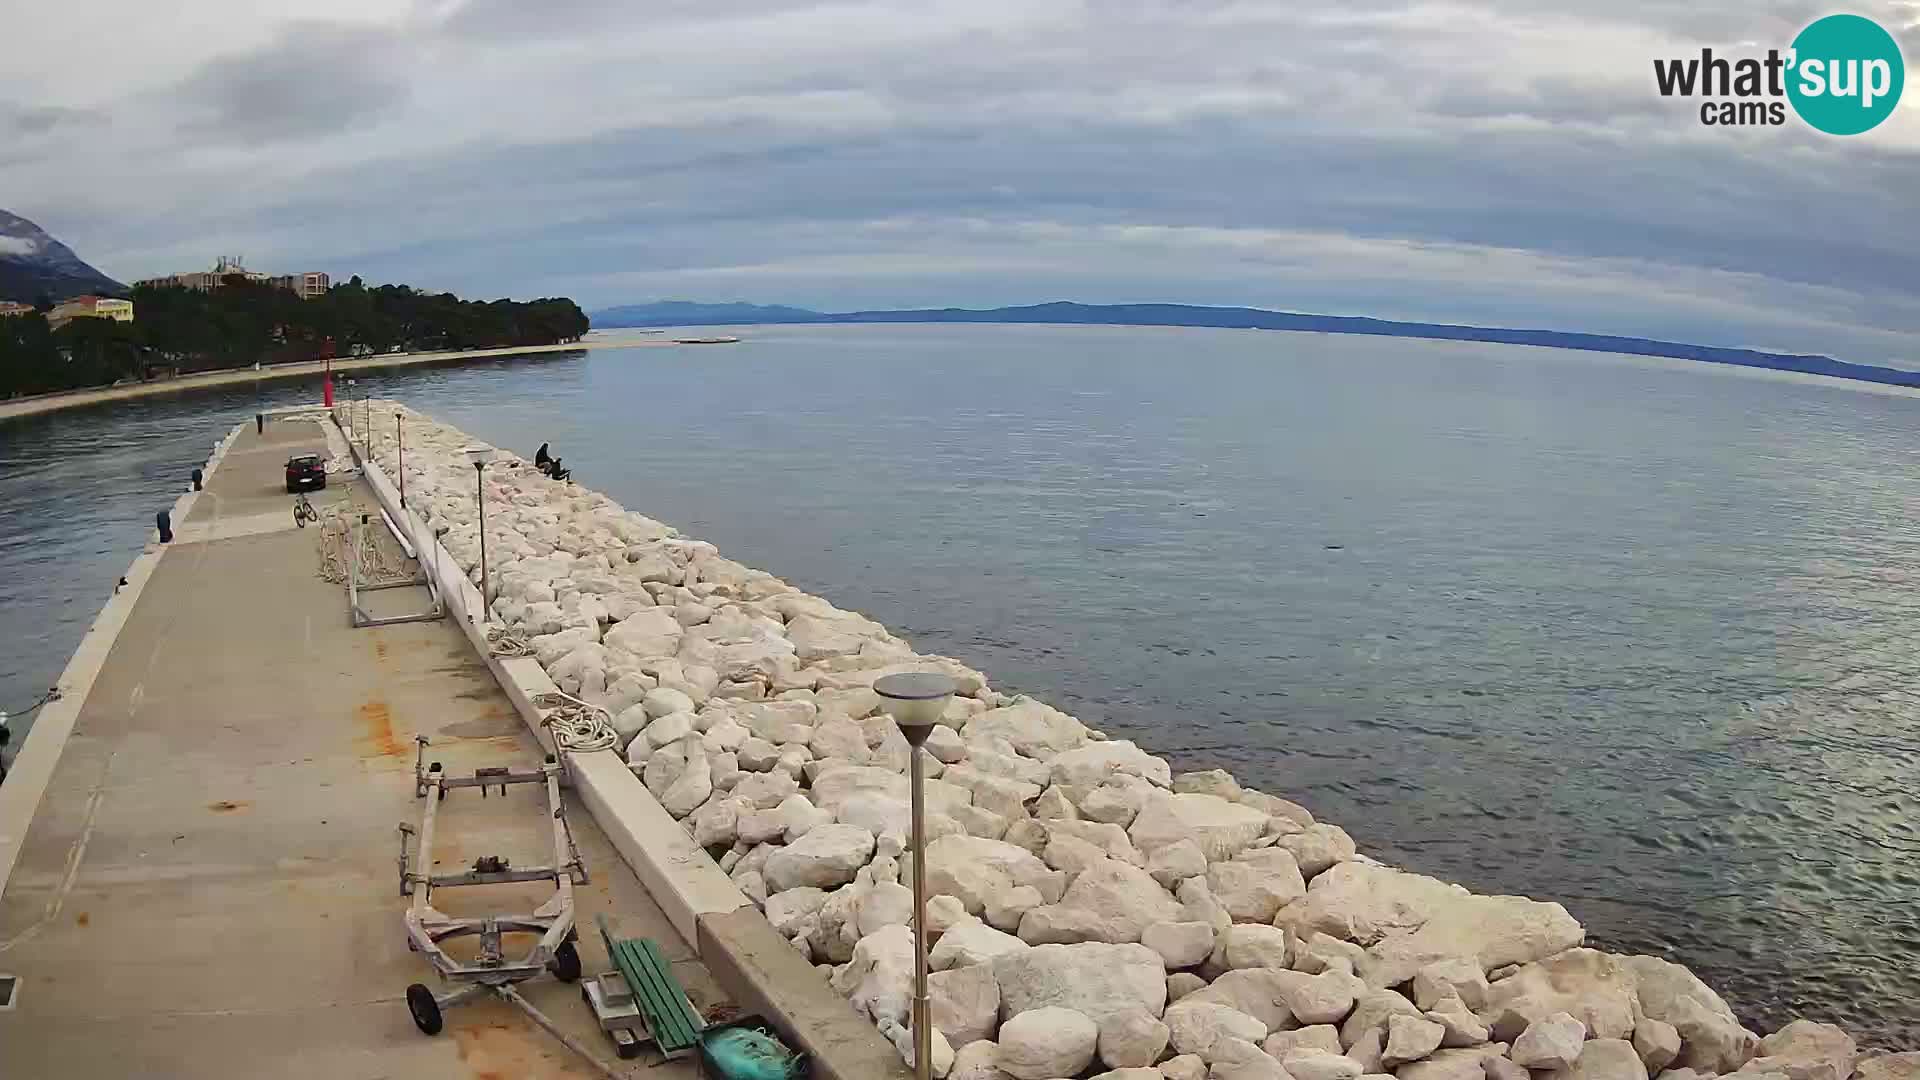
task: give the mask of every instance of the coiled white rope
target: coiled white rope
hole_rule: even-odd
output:
[[[536,707],[551,711],[544,714],[540,724],[550,729],[557,749],[572,753],[585,753],[611,749],[617,744],[618,738],[607,710],[556,690],[536,697],[533,702]]]
[[[354,520],[355,511],[336,506],[321,514],[317,539],[320,578],[331,583],[343,584],[347,581],[352,545],[349,540],[349,530],[359,529],[359,563],[356,581],[365,586],[412,580],[416,575],[416,570],[383,526],[370,521],[363,525]]]
[[[499,626],[492,626],[487,631],[486,638],[491,656],[508,658],[531,656],[535,655],[535,651],[526,637]]]

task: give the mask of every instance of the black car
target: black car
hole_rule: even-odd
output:
[[[306,489],[324,489],[326,485],[326,474],[322,458],[316,454],[303,454],[294,456],[288,459],[285,472],[286,490],[291,493]]]

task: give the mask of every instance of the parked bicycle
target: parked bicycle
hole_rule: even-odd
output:
[[[308,522],[314,522],[318,520],[318,513],[304,492],[297,495],[294,503],[292,512],[297,527],[304,528]]]

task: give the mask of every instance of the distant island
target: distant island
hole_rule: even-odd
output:
[[[1489,342],[1663,357],[1823,375],[1898,386],[1920,387],[1920,371],[1850,363],[1822,355],[1780,353],[1623,336],[1531,329],[1501,328],[1294,313],[1254,308],[1161,304],[1094,305],[1066,302],[985,309],[954,308],[858,311],[831,313],[778,305],[667,301],[608,308],[589,314],[595,328],[703,325],[901,323],[1000,323],[1167,326],[1253,329]]]

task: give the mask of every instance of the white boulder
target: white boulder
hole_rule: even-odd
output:
[[[1170,768],[1165,760],[1151,755],[1126,739],[1090,743],[1058,753],[1051,760],[1051,783],[1083,797],[1115,775],[1138,776],[1160,787],[1167,787],[1171,780]]]
[[[1025,849],[1006,842],[959,834],[938,837],[926,846],[926,877],[930,891],[957,896],[972,914],[981,914],[990,899],[1021,885],[1036,886],[1054,873],[1043,861]]]
[[[1057,1006],[1046,1006],[1017,1012],[1001,1025],[998,1041],[998,1068],[1019,1080],[1052,1080],[1056,1078],[1077,1076],[1092,1062],[1097,1045],[1099,1030],[1094,1020],[1074,1010]]]
[[[1017,886],[991,896],[987,899],[984,909],[985,920],[995,928],[1010,933],[1017,931],[1020,922],[1026,912],[1045,903],[1041,893],[1033,886]]]
[[[1020,938],[1034,944],[1100,941],[1119,943],[1138,941],[1145,927],[1154,923],[1180,920],[1183,907],[1140,867],[1114,859],[1103,859],[1079,872],[1058,903],[1029,910],[1020,923]]]
[[[1289,934],[1273,926],[1257,923],[1237,923],[1228,929],[1224,942],[1224,961],[1228,969],[1259,968],[1289,968]]]
[[[1271,923],[1282,907],[1304,896],[1307,890],[1306,883],[1291,854],[1283,850],[1266,849],[1259,860],[1234,860],[1210,863],[1205,871],[1209,888],[1237,922]]]
[[[782,799],[775,809],[780,816],[783,827],[783,836],[786,843],[791,844],[797,841],[815,828],[832,822],[833,816],[829,811],[815,807],[804,795],[792,794]]]
[[[1469,1049],[1440,1049],[1425,1059],[1401,1066],[1395,1073],[1399,1080],[1488,1080],[1487,1062],[1499,1056],[1488,1048]]]
[[[668,611],[657,608],[641,608],[607,630],[602,639],[606,645],[644,659],[648,658],[673,656],[678,650],[683,629]]]
[[[694,730],[694,713],[684,711],[665,715],[652,719],[642,733],[652,746],[664,746],[684,738]]]
[[[1213,1062],[1215,1045],[1221,1039],[1230,1037],[1256,1044],[1265,1038],[1268,1027],[1258,1019],[1224,1005],[1196,1000],[1196,995],[1190,995],[1166,1008],[1163,1019],[1169,1030],[1170,1043],[1178,1054],[1196,1054],[1204,1060]]]
[[[1196,842],[1190,839],[1182,839],[1155,849],[1148,858],[1147,869],[1154,879],[1171,890],[1185,879],[1206,873],[1208,869],[1206,858]]]
[[[1480,1014],[1489,1021],[1495,1038],[1512,1041],[1534,1020],[1565,1011],[1583,1024],[1592,1039],[1624,1039],[1630,1036],[1640,1011],[1634,973],[1619,957],[1591,949],[1575,948],[1526,965],[1490,987]]]
[[[1250,968],[1225,972],[1204,987],[1189,995],[1192,1000],[1223,1005],[1258,1019],[1272,1031],[1294,1026],[1297,1022],[1282,997],[1288,988],[1286,977],[1289,973],[1270,968]]]
[[[1088,943],[1069,945],[1046,945],[999,954],[991,963],[1001,988],[1003,1016],[1048,1005],[1062,1005],[1099,1020],[1117,1011],[1138,1010],[1160,1017],[1166,1003],[1165,971],[1156,952],[1137,944]]]
[[[1087,729],[1079,720],[1031,698],[1020,696],[1012,704],[975,715],[967,721],[961,733],[969,742],[991,738],[1003,738],[1023,755],[1045,761],[1063,751],[1073,749],[1088,742]]]
[[[1357,1080],[1364,1072],[1360,1063],[1344,1056],[1315,1048],[1301,1048],[1292,1051],[1280,1059],[1282,1066],[1294,1080]]]
[[[1739,1071],[1745,1073],[1784,1073],[1792,1080],[1850,1080],[1858,1047],[1852,1037],[1835,1025],[1798,1019],[1759,1041],[1756,1056],[1744,1064]]]
[[[808,744],[813,734],[813,721],[818,709],[809,701],[774,701],[770,702],[757,702],[739,707],[747,726],[754,736],[781,747]]]
[[[692,740],[688,750],[685,766],[678,776],[660,795],[661,805],[676,818],[685,817],[709,798],[713,792],[711,760],[696,740]]]
[[[1647,1073],[1631,1043],[1621,1039],[1606,1038],[1591,1040],[1583,1044],[1575,1061],[1567,1068],[1548,1073],[1550,1080],[1647,1080]]]
[[[1388,1023],[1386,1041],[1382,1056],[1382,1065],[1389,1069],[1424,1058],[1439,1048],[1444,1031],[1442,1026],[1416,1014],[1400,1014],[1391,1017]]]
[[[946,1036],[950,1044],[963,1046],[975,1041],[993,1038],[998,1025],[1000,1001],[999,987],[989,966],[975,965],[935,971],[929,975],[929,1006],[933,1025]]]
[[[878,1022],[877,1026],[881,1032],[894,1046],[910,1070],[915,1067],[916,1044],[909,1026],[890,1018]],[[929,1072],[931,1076],[945,1080],[950,1074],[956,1055],[945,1035],[936,1027],[931,1032],[929,1038]]]
[[[834,973],[832,987],[847,998],[857,1011],[879,1022],[884,1020],[905,1023],[910,1012],[914,977],[914,950],[912,932],[906,926],[894,925],[860,939],[848,963]]]
[[[801,929],[804,921],[810,918],[817,920],[817,915],[828,895],[825,890],[813,887],[802,887],[770,894],[764,906],[764,913],[769,922],[782,937],[790,937]]]
[[[1280,836],[1275,845],[1292,853],[1302,874],[1309,879],[1339,863],[1354,858],[1356,847],[1350,836],[1338,826],[1323,823],[1309,826],[1299,831]]]
[[[856,919],[859,932],[862,937],[876,933],[887,926],[896,925],[911,926],[914,913],[914,900],[912,890],[895,882],[874,882],[861,898],[858,906]]]
[[[1457,957],[1436,961],[1423,967],[1415,973],[1412,983],[1414,1000],[1423,1009],[1430,1010],[1449,997],[1457,998],[1470,1008],[1481,1009],[1487,1002],[1488,983],[1484,972],[1476,962]],[[1355,948],[1356,960],[1363,951]]]
[[[1140,939],[1141,943],[1159,954],[1168,970],[1192,967],[1204,961],[1213,950],[1215,942],[1214,930],[1208,923],[1199,921],[1169,921],[1150,924],[1142,929]]]
[[[1158,1061],[1168,1044],[1170,1031],[1161,1020],[1143,1011],[1135,1010],[1110,1014],[1098,1022],[1099,1032],[1097,1050],[1099,1060],[1110,1069],[1146,1068]]]
[[[662,687],[657,687],[646,692],[642,704],[648,716],[658,718],[678,713],[692,714],[695,710],[695,704],[688,695],[678,690]]]
[[[1262,1049],[1270,1056],[1283,1061],[1287,1055],[1297,1050],[1315,1050],[1333,1055],[1340,1055],[1345,1052],[1339,1040],[1338,1029],[1329,1023],[1271,1032],[1262,1045]]]
[[[1634,1029],[1631,1040],[1649,1074],[1656,1075],[1665,1070],[1679,1055],[1681,1048],[1681,1038],[1676,1028],[1664,1021],[1643,1017]]]
[[[929,954],[929,965],[933,971],[942,971],[953,968],[989,964],[1002,953],[1025,951],[1031,946],[1010,934],[1004,933],[978,921],[970,921],[947,930],[933,946]]]
[[[1585,930],[1559,905],[1510,896],[1477,896],[1456,885],[1363,861],[1345,861],[1316,876],[1304,897],[1284,907],[1274,922],[1302,937],[1317,931],[1356,942],[1369,948],[1360,973],[1374,987],[1404,983],[1428,963],[1455,957],[1471,958],[1485,969],[1536,960],[1580,944]]]
[[[1683,966],[1653,956],[1623,956],[1618,959],[1633,975],[1643,1016],[1673,1024],[1682,1038],[1682,1050],[1676,1065],[1705,1073],[1725,1073],[1737,1070],[1754,1054],[1759,1038],[1742,1027],[1723,999]]]
[[[1861,1056],[1856,1062],[1855,1073],[1857,1080],[1920,1080],[1920,1050],[1897,1053],[1870,1052]]]
[[[1212,769],[1200,771],[1185,772],[1172,777],[1171,786],[1175,793],[1194,793],[1211,795],[1230,801],[1238,801],[1242,790],[1235,778],[1224,769]]]
[[[1514,1062],[1529,1069],[1559,1070],[1569,1068],[1579,1055],[1587,1034],[1586,1025],[1567,1012],[1558,1012],[1531,1022],[1514,1042],[1509,1055]]]
[[[874,839],[871,833],[857,826],[831,824],[814,827],[794,843],[781,848],[768,857],[763,873],[769,887],[775,893],[803,886],[834,888],[852,881],[857,871],[866,864],[873,851]]]
[[[1207,1080],[1209,1070],[1206,1062],[1197,1055],[1177,1055],[1160,1063],[1159,1069],[1165,1080]]]
[[[1267,816],[1253,809],[1209,795],[1197,794],[1150,795],[1142,804],[1128,831],[1134,846],[1149,855],[1158,848],[1185,839],[1193,840],[1210,862],[1226,861],[1260,837],[1266,826]]]
[[[1354,974],[1365,959],[1365,950],[1360,946],[1320,932],[1314,932],[1303,938],[1296,938],[1294,965],[1296,969],[1310,973],[1319,973],[1329,970],[1339,970]],[[1481,982],[1484,987],[1485,980],[1482,974]],[[1477,972],[1477,967],[1467,962]]]
[[[998,1043],[981,1040],[962,1046],[957,1050],[947,1080],[1009,1080],[1009,1076],[998,1068]]]

